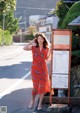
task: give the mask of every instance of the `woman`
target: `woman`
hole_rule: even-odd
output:
[[[42,107],[42,101],[45,93],[50,92],[50,83],[48,75],[48,71],[46,63],[46,60],[49,58],[50,54],[50,49],[48,47],[48,42],[47,42],[44,34],[38,33],[40,34],[36,34],[35,39],[23,48],[25,50],[32,50],[33,60],[31,70],[32,79],[33,83],[32,98],[30,103],[29,108],[32,108],[34,104],[35,100],[35,97],[38,93],[40,96],[38,106],[37,110],[38,109],[39,111]]]

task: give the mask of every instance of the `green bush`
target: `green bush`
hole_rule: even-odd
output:
[[[0,45],[2,45],[2,29],[0,29]]]
[[[5,30],[7,31],[4,31],[4,43],[5,45],[9,45],[12,44],[12,35],[8,32],[10,31]]]
[[[6,31],[5,30],[3,35],[3,30],[2,29],[0,29],[0,45],[3,45],[4,44],[4,45],[9,45],[12,44],[12,35],[9,33],[9,31],[6,30]],[[4,36],[4,37],[3,36]],[[3,37],[3,38],[2,37]]]
[[[77,56],[79,56],[80,58],[80,50],[75,50],[77,51],[73,51],[72,54],[72,55]],[[79,58],[79,60],[80,60],[80,59]]]
[[[74,35],[72,37],[72,53],[71,62],[71,66],[76,66],[80,64],[80,52],[79,41],[79,37]]]
[[[74,36],[73,34],[72,39],[72,50],[75,51],[73,50],[78,50],[79,48],[79,40],[78,36]]]
[[[34,36],[30,34],[31,35],[27,35],[23,36],[25,37],[25,41],[28,40],[33,40]]]
[[[80,50],[75,50],[77,51],[72,51],[71,60],[71,66],[75,66],[80,65]]]

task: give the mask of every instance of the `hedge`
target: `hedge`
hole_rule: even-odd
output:
[[[2,45],[2,32],[3,32],[1,28],[0,30],[0,45]]]
[[[0,45],[4,45],[2,44],[7,45],[8,45],[12,44],[12,36],[9,32],[9,31],[6,30],[6,32],[5,30],[3,35],[3,31],[4,30],[0,29]],[[3,37],[4,35],[4,39]]]
[[[9,45],[12,44],[12,35],[8,32],[10,31],[5,30],[7,31],[4,31],[4,43],[5,45]]]
[[[30,34],[28,35],[24,35],[25,39],[25,41],[28,40],[33,40],[34,36]]]

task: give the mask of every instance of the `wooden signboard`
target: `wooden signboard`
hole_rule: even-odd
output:
[[[68,75],[69,67],[68,69],[69,63],[69,51],[54,50],[53,50],[53,59],[52,72],[52,87],[55,88],[68,88]]]
[[[59,89],[57,90],[62,89],[62,90],[67,89],[68,91],[68,98],[70,95],[70,75],[71,59],[71,40],[72,34],[71,30],[60,30],[56,29],[58,30],[53,30],[52,33],[52,52],[51,67],[51,90],[52,88],[55,89]],[[51,98],[52,98],[50,94],[50,104],[51,102],[52,104],[52,100]]]

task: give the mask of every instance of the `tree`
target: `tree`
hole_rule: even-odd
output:
[[[19,26],[18,21],[19,20],[14,17],[14,12],[12,11],[9,12],[3,15],[0,15],[0,28],[2,28],[3,30],[3,19],[4,17],[4,30],[9,30],[9,31],[11,34],[15,32],[17,29],[18,31]]]
[[[72,54],[72,65],[76,65],[75,66],[79,64],[80,64],[80,27],[74,26],[69,26],[68,24],[72,21],[79,16],[80,16],[80,1],[75,3],[74,3],[67,13],[63,21],[61,28],[64,29],[72,29],[72,35],[73,33],[72,40],[72,51],[73,49]]]
[[[56,14],[57,14],[58,18],[59,18],[58,27],[60,28],[62,24],[64,18],[69,9],[69,8],[73,5],[69,3],[67,4],[64,3],[63,0],[61,0],[58,2],[57,3],[55,11],[52,12]]]
[[[63,21],[62,26],[63,30],[64,28],[68,28],[72,29],[74,35],[78,34],[79,40],[79,47],[80,45],[80,27],[74,26],[68,26],[69,23],[79,16],[80,16],[80,1],[78,2],[77,2],[74,4],[72,6],[66,15]]]
[[[37,31],[35,26],[30,26],[28,29],[29,33],[32,35]]]
[[[18,23],[18,19],[14,18],[13,12],[9,12],[5,17],[5,21],[6,19],[5,24],[5,28],[3,29],[8,30],[9,30],[11,34],[18,30],[18,26],[19,28]]]
[[[3,13],[7,12],[11,10],[15,10],[16,2],[16,0],[0,0],[0,14]]]
[[[11,34],[15,32],[17,29],[18,31],[18,26],[19,28],[18,23],[18,18],[17,20],[14,16],[14,11],[16,4],[16,0],[1,0],[0,3],[0,28],[2,28],[3,30],[3,26],[5,31],[6,30],[10,30],[9,31]],[[2,25],[4,24],[4,26]],[[4,22],[3,23],[3,21],[4,21]]]
[[[70,28],[75,32],[77,32],[78,27],[73,27],[75,26],[69,27],[68,25],[70,22],[79,16],[80,16],[80,1],[78,2],[77,2],[74,4],[72,6],[69,10],[64,19],[62,24],[62,28]]]

